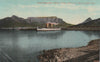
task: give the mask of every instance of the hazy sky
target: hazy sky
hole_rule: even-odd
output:
[[[83,21],[89,17],[91,17],[93,19],[100,18],[100,0],[0,0],[0,19],[6,17],[14,15],[18,15],[17,16],[26,18],[29,17],[37,17],[44,16],[42,17],[47,16],[56,16],[63,19],[65,21],[69,23],[75,24],[79,23]]]

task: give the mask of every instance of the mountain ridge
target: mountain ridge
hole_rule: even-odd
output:
[[[92,21],[92,18],[90,17],[88,18],[84,21],[83,22],[78,24],[78,25],[81,24],[82,24]]]
[[[76,25],[70,26],[66,29],[69,30],[82,30],[95,31],[100,31],[100,18],[92,20],[91,20],[85,23],[81,23]]]
[[[0,19],[0,28],[5,27],[37,27],[37,26],[41,27],[45,27],[45,24],[48,22],[52,22],[59,23],[59,27],[64,27],[66,25],[67,26],[72,24],[67,23],[64,21],[62,21],[64,20],[55,16],[54,18],[54,16],[46,17],[29,17],[25,19],[21,17],[19,17],[15,15],[14,15],[10,17],[6,17],[2,19]]]
[[[75,26],[100,26],[100,18],[95,19],[93,20],[90,18],[86,19],[84,22],[86,23],[81,23]],[[85,22],[86,20],[87,22]],[[88,20],[89,21],[87,21],[87,20]]]

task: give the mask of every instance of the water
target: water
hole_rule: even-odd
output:
[[[100,32],[98,31],[50,31],[44,32],[28,31],[19,31],[13,30],[15,31],[11,30],[0,30],[0,50],[3,50],[1,51],[7,54],[5,55],[8,55],[11,59],[12,60],[15,62],[37,62],[36,56],[41,52],[39,51],[45,50],[43,49],[49,50],[47,49],[62,48],[75,47],[79,47],[87,45],[90,40],[99,39],[100,37]],[[6,62],[8,61],[3,61]],[[2,56],[1,54],[0,56]]]

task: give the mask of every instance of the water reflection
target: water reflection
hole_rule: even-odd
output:
[[[98,37],[100,37],[100,32],[98,31],[81,31],[84,33],[89,36],[93,36],[94,35]]]
[[[39,37],[43,37],[52,39],[56,39],[62,36],[64,36],[62,35],[66,32],[64,31],[49,31],[43,32],[39,31],[41,32],[35,32],[38,34],[35,34]]]
[[[0,32],[3,32],[1,33],[0,34],[2,35],[3,34],[7,34],[11,36],[13,36],[14,35],[15,36],[16,34],[17,37],[21,36],[19,37],[27,35],[29,37],[38,37],[36,36],[40,37],[44,37],[52,39],[56,39],[62,36],[65,32],[66,31],[19,31],[7,30],[6,31],[4,30],[5,31],[1,30]],[[15,35],[13,34],[15,33]]]
[[[43,44],[41,43],[42,42],[38,43],[38,41],[35,42],[35,40],[41,38],[56,39],[60,37],[60,36],[64,34],[64,30],[63,32],[57,31],[53,32],[49,31],[47,32],[43,32],[29,31],[15,31],[11,30],[10,32],[10,30],[4,31],[6,30],[2,31],[4,30],[0,31],[0,40],[1,38],[0,43],[1,44],[0,47],[14,60],[16,61],[14,62],[24,62],[33,61],[31,62],[35,61],[34,62],[38,60],[35,59],[37,54],[39,53],[37,52],[41,50],[36,48],[39,48],[43,45],[38,46],[40,45],[38,44]],[[38,40],[40,41],[42,40]]]
[[[5,52],[16,62],[37,62],[36,56],[40,53],[37,53],[41,51],[44,49],[52,49],[57,48],[72,47],[77,47],[84,46],[91,40],[100,38],[100,32],[93,31],[95,32],[89,31],[51,31],[43,32],[39,31],[41,32],[31,31],[19,31],[13,30],[15,31],[11,30],[0,30],[0,48]]]

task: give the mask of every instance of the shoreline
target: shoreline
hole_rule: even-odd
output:
[[[61,28],[61,30],[76,31],[100,31],[100,28],[96,28],[92,27],[89,28],[85,27],[70,27],[66,28]],[[0,30],[36,30],[35,26],[34,28],[32,27],[18,27],[16,28],[0,28]]]
[[[87,46],[80,47],[76,48],[63,48],[57,49],[45,50],[44,49],[43,54],[39,55],[38,58],[40,62],[92,62],[96,61],[99,62],[99,51],[100,39],[96,39],[98,40],[93,40],[89,42]]]
[[[80,29],[82,30],[76,29],[62,29],[60,30],[71,31],[100,31],[100,30],[92,30]],[[1,30],[36,30],[36,28],[32,28],[34,29],[0,29]]]
[[[10,27],[12,28],[0,28],[0,30],[36,30],[36,28],[30,27],[20,27],[14,28]]]
[[[100,27],[69,27],[67,28],[62,28],[62,30],[69,30],[82,31],[100,31]]]

